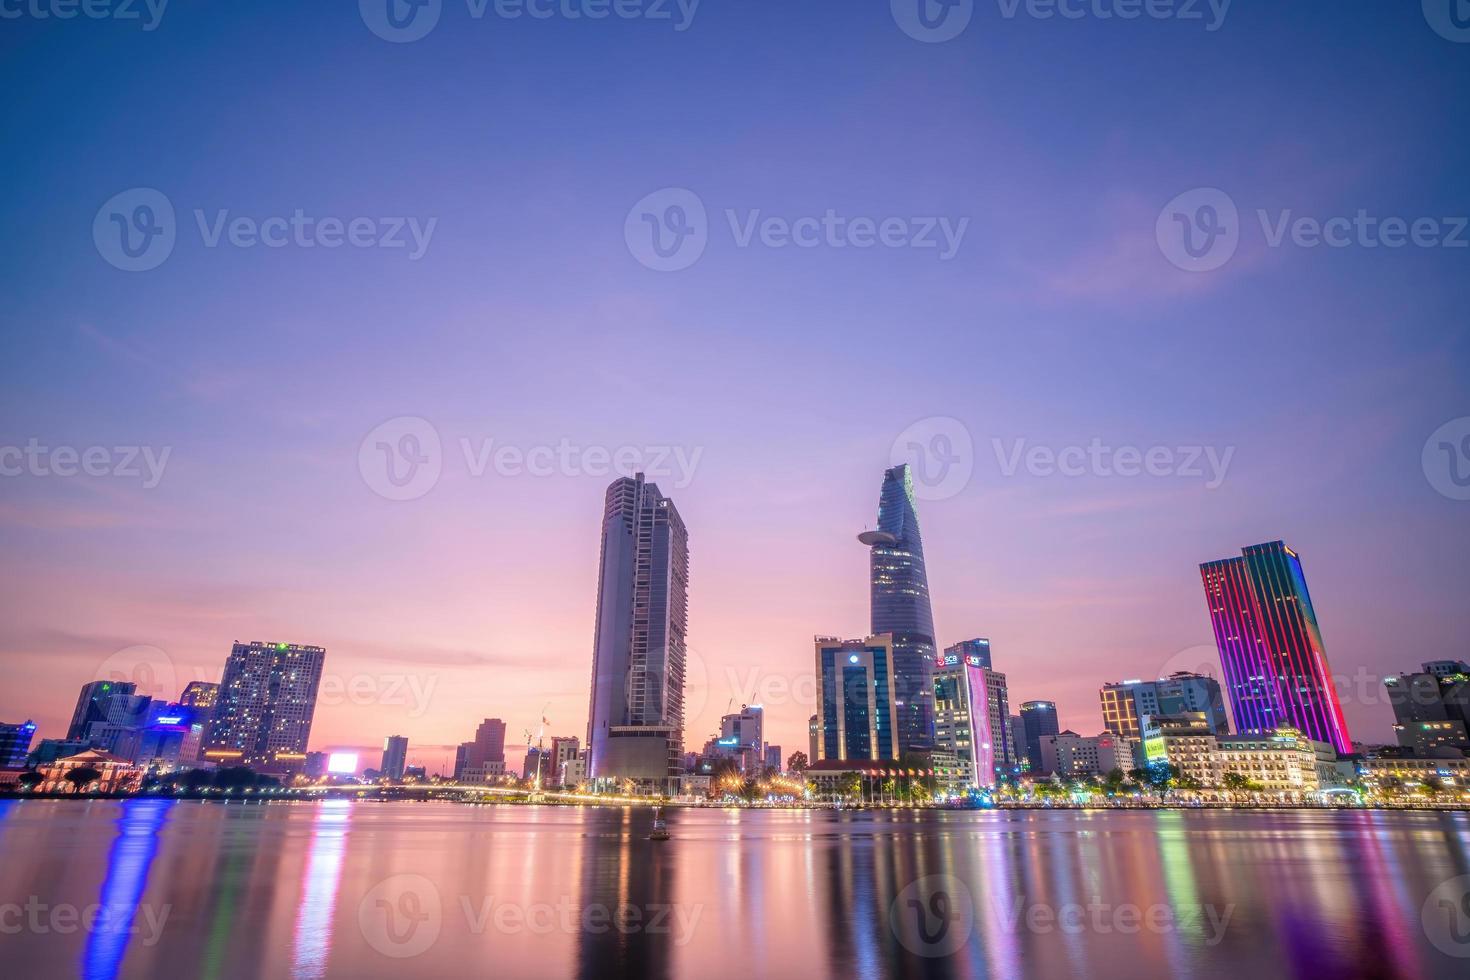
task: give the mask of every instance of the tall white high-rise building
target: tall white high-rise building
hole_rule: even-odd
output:
[[[689,555],[686,529],[674,503],[641,475],[616,480],[607,488],[602,533],[596,627],[588,729],[588,777],[594,781],[631,781],[647,789],[674,790],[682,767]]]

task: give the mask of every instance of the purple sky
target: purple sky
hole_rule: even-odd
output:
[[[1301,552],[1354,738],[1391,738],[1378,678],[1435,657],[1470,657],[1470,502],[1454,499],[1450,456],[1426,469],[1422,451],[1436,429],[1470,415],[1470,248],[1378,244],[1359,231],[1342,247],[1270,241],[1282,219],[1428,218],[1442,240],[1470,210],[1465,108],[1470,49],[1433,31],[1416,5],[1238,4],[1217,30],[1175,20],[1043,21],[980,2],[965,33],[939,44],[907,37],[883,3],[702,4],[688,31],[664,22],[477,19],[452,0],[423,40],[392,44],[372,34],[352,4],[170,7],[154,31],[119,22],[20,19],[4,27],[5,236],[0,248],[0,447],[167,447],[162,476],[59,476],[28,464],[0,479],[0,720],[37,719],[45,736],[61,736],[79,685],[107,671],[148,666],[166,687],[217,676],[234,639],[323,644],[330,676],[312,747],[371,746],[398,732],[432,768],[487,715],[506,718],[514,741],[545,712],[549,734],[584,734],[604,476],[472,473],[461,443],[602,449],[674,447],[696,460],[691,479],[657,476],[689,524],[692,556],[690,746],[702,744],[728,705],[763,701],[773,743],[805,749],[815,633],[862,635],[867,624],[866,555],[854,535],[873,522],[882,472],[901,433],[925,419],[956,419],[971,443],[969,481],[920,506],[940,643],[989,635],[1013,700],[1057,699],[1065,727],[1095,733],[1099,683],[1215,662],[1197,564],[1279,537]],[[314,219],[436,222],[424,249],[207,244],[222,211],[257,224],[298,211]],[[928,217],[968,222],[957,249],[778,246],[739,235],[751,219],[821,217],[828,212],[917,231]],[[1197,188],[1219,188],[1238,209],[1238,248],[1214,271],[1181,270],[1155,225],[1170,200]],[[1230,457],[1217,488],[1208,475],[1049,475],[1024,456],[1092,443],[1169,451],[1171,471],[1200,446]],[[680,272],[649,269],[634,204],[664,188],[688,188],[705,208],[706,251]],[[400,416],[427,419],[441,441],[439,480],[416,500],[385,500],[369,432]],[[157,268],[130,273],[94,241],[94,219],[133,214],[132,188],[156,188],[175,210],[175,246]]]

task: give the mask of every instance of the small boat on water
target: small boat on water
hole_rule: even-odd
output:
[[[666,821],[661,817],[661,807],[655,807],[652,829],[648,839],[652,841],[665,841],[670,839],[670,835],[667,827]]]

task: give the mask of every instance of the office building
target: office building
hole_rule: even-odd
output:
[[[581,750],[580,738],[571,736],[560,736],[551,738],[550,755],[550,763],[548,773],[548,781],[560,785],[566,785],[563,778],[563,774],[567,764],[577,758]]]
[[[505,771],[505,745],[506,723],[499,718],[485,718],[478,727],[473,740],[460,745],[456,752],[454,775],[456,781],[480,783],[486,782],[488,777],[503,775]]]
[[[1134,739],[1109,732],[1086,738],[1068,730],[1057,734],[1043,737],[1041,741],[1041,775],[1056,776],[1066,779],[1093,776],[1105,776],[1114,770],[1126,773],[1137,766],[1136,753],[1138,742]]]
[[[95,681],[82,685],[67,735],[67,740],[83,740],[102,747],[109,747],[121,731],[139,726],[143,721],[152,698],[136,694],[136,684],[129,682]]]
[[[1020,719],[1024,738],[1027,768],[1029,772],[1039,774],[1044,772],[1041,751],[1042,739],[1060,733],[1056,704],[1049,701],[1034,700],[1025,702],[1020,706]]]
[[[326,652],[322,647],[258,642],[235,643],[227,661],[203,756],[219,765],[245,765],[263,772],[286,773],[303,771]]]
[[[1105,685],[1099,693],[1105,731],[1139,740],[1149,718],[1198,712],[1204,714],[1213,734],[1222,735],[1229,732],[1223,694],[1219,684],[1213,677],[1189,672],[1177,672],[1166,678],[1155,680],[1127,680]]]
[[[764,754],[764,769],[769,772],[781,772],[785,769],[782,754],[782,749],[780,745],[773,745],[768,743],[765,747]]]
[[[1013,743],[1009,707],[1007,679],[1005,673],[993,669],[990,639],[974,638],[947,647],[940,663],[947,664],[963,661],[978,665],[983,669],[986,688],[989,698],[990,727],[995,757],[995,768],[998,773],[1017,774],[1019,765]]]
[[[1307,587],[1300,557],[1280,540],[1244,548],[1242,556],[1202,564],[1201,574],[1236,728],[1241,733],[1266,733],[1285,727],[1301,731],[1311,740],[1329,742],[1340,755],[1351,754],[1351,741],[1332,679],[1318,618]]]
[[[597,607],[587,746],[590,777],[594,782],[631,783],[638,789],[676,792],[682,767],[689,559],[687,530],[673,502],[640,475],[616,480],[607,488],[602,526]]]
[[[1398,744],[1423,757],[1452,757],[1470,752],[1470,667],[1458,661],[1436,661],[1424,664],[1420,672],[1403,674],[1385,679],[1384,683],[1395,718],[1394,730]]]
[[[820,715],[814,714],[809,717],[808,728],[809,741],[808,748],[808,764],[816,762],[819,756]]]
[[[1219,779],[1215,757],[1219,744],[1204,714],[1196,712],[1177,716],[1159,716],[1151,718],[1144,732],[1143,753],[1145,763],[1150,766],[1173,765],[1180,770],[1180,778],[1192,780],[1202,785],[1214,785]]]
[[[831,637],[816,637],[815,644],[821,736],[817,744],[821,761],[894,760],[900,758],[897,730],[899,720],[894,692],[895,688],[893,638],[889,633],[860,640],[843,640]]]
[[[0,769],[23,768],[30,752],[33,738],[37,728],[35,722],[29,721],[17,724],[0,723]]]
[[[1009,737],[1012,763],[1011,772],[1014,776],[1030,769],[1029,757],[1027,752],[1024,728],[1020,714],[1012,714],[1007,720],[1007,730]]]
[[[386,738],[382,755],[380,768],[383,778],[395,782],[403,780],[407,762],[407,754],[409,742],[407,737],[394,735]]]
[[[898,731],[898,754],[932,748],[934,735],[933,672],[936,655],[935,634],[924,555],[910,468],[906,463],[886,470],[881,488],[876,528],[859,534],[859,541],[870,549],[870,627],[872,635],[891,635]]]
[[[989,788],[995,786],[997,747],[992,725],[991,698],[987,683],[987,671],[976,654],[958,654],[947,651],[934,673],[935,750],[947,753],[953,758],[961,785],[970,788]]]
[[[716,743],[720,754],[737,760],[742,773],[756,775],[763,767],[763,708],[759,706],[742,705],[740,711],[722,716],[720,736]]]

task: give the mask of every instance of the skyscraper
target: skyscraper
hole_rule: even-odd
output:
[[[280,643],[235,643],[227,661],[204,756],[221,764],[241,764],[269,772],[302,772],[326,653],[322,647]]]
[[[1201,574],[1237,730],[1241,732],[1268,732],[1283,727],[1297,728],[1309,738],[1331,744],[1340,755],[1351,753],[1351,741],[1330,673],[1321,632],[1298,555],[1279,540],[1245,548],[1241,557],[1201,564]]]
[[[988,638],[973,638],[947,647],[940,661],[941,667],[964,661],[982,668],[989,702],[989,722],[994,755],[994,765],[997,772],[1013,773],[1019,764],[1013,746],[1006,674],[993,669],[991,644]]]
[[[673,502],[640,475],[616,480],[607,488],[602,530],[597,612],[588,729],[588,777],[593,780],[630,780],[646,788],[673,789],[681,772],[687,625],[688,544],[686,528]]]
[[[934,734],[933,671],[936,653],[932,612],[910,467],[905,463],[886,470],[880,493],[877,528],[860,534],[858,539],[870,548],[870,598],[872,635],[892,634],[899,753],[932,747]]]
[[[1099,693],[1105,731],[1140,740],[1150,717],[1171,716],[1197,712],[1204,714],[1212,734],[1222,735],[1230,733],[1220,684],[1213,677],[1187,672],[1176,672],[1169,677],[1152,681],[1130,680],[1104,685]]]
[[[409,742],[407,737],[394,735],[386,738],[380,767],[382,776],[391,781],[402,780],[406,766],[406,758]]]
[[[1058,718],[1055,703],[1048,701],[1033,700],[1025,702],[1020,706],[1020,720],[1023,728],[1028,767],[1031,774],[1044,773],[1042,751],[1042,738],[1059,734]]]
[[[82,685],[67,734],[67,740],[87,740],[93,737],[94,726],[106,724],[125,724],[138,721],[151,698],[136,696],[136,684],[129,682],[95,681]]]
[[[463,743],[458,747],[454,770],[454,779],[474,782],[484,782],[488,776],[505,774],[505,747],[506,722],[497,718],[487,718],[478,726],[474,740]]]
[[[995,785],[996,760],[1000,752],[993,735],[986,670],[974,655],[959,656],[947,653],[935,670],[936,747],[955,754],[967,786],[990,787]]]
[[[1399,745],[1413,750],[1415,755],[1449,757],[1470,751],[1470,666],[1455,661],[1437,661],[1424,664],[1422,671],[1386,678],[1384,682],[1395,717],[1394,731]]]
[[[817,745],[821,760],[894,760],[899,758],[897,734],[898,714],[895,696],[894,645],[892,636],[886,634],[859,640],[843,640],[831,637],[815,638],[816,669],[819,685],[820,738]]]

